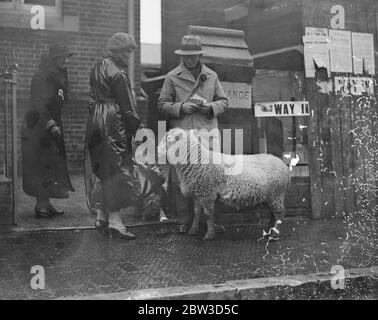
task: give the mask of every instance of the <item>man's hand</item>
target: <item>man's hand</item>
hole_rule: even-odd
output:
[[[185,102],[181,107],[181,112],[185,114],[191,114],[197,111],[198,107],[199,106],[195,104],[190,102]]]
[[[201,105],[197,107],[198,111],[202,113],[203,114],[210,116],[212,112],[212,108],[211,104],[207,103],[205,103],[201,104]]]

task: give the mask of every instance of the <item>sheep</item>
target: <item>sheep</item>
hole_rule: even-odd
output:
[[[290,182],[290,174],[289,169],[281,159],[269,154],[245,155],[228,155],[206,149],[198,140],[198,136],[190,130],[189,132],[179,128],[175,128],[170,130],[158,145],[158,161],[165,161],[165,157],[171,165],[175,166],[179,180],[181,192],[186,196],[194,198],[194,219],[188,235],[196,235],[199,230],[199,218],[203,208],[206,217],[207,231],[204,240],[214,240],[214,206],[217,199],[228,206],[238,209],[250,209],[261,204],[267,205],[270,210],[269,233],[263,235],[271,234],[272,229],[278,236],[279,232],[278,227],[284,215],[284,197]],[[183,151],[176,155],[179,148]],[[222,159],[218,163],[214,159]],[[199,161],[194,161],[197,156]],[[208,160],[213,158],[212,162]]]

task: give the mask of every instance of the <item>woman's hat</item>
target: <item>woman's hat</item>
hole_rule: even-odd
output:
[[[52,44],[49,49],[49,57],[53,58],[62,57],[71,57],[74,53],[69,51],[68,47],[66,45],[56,43],[58,44]]]
[[[112,35],[108,41],[107,45],[107,49],[111,51],[118,50],[125,50],[130,49],[135,50],[136,48],[136,44],[135,40],[133,36],[127,33],[120,32],[113,35]]]
[[[180,55],[199,55],[205,53],[206,51],[202,49],[200,37],[195,35],[186,35],[182,37],[181,45],[181,49],[175,51],[175,54]]]

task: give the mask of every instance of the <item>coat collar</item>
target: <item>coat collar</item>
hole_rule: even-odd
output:
[[[179,78],[191,81],[191,82],[195,83],[196,81],[191,73],[185,66],[183,63],[180,63],[175,73]],[[199,76],[199,77],[203,74],[205,74],[209,76],[211,75],[210,69],[204,64],[202,64],[201,72]]]

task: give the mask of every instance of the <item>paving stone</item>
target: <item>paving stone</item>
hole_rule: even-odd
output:
[[[175,225],[138,227],[131,230],[139,237],[134,241],[110,240],[91,230],[77,232],[69,231],[30,233],[16,233],[1,237],[0,252],[0,299],[12,298],[23,299],[51,299],[81,295],[92,295],[135,290],[200,285],[211,285],[248,279],[324,272],[328,273],[333,265],[338,264],[343,255],[341,248],[345,234],[344,226],[339,220],[323,221],[311,221],[287,219],[282,226],[281,238],[279,242],[270,244],[266,248],[266,241],[257,242],[261,235],[261,228],[256,226],[228,227],[225,233],[218,235],[214,241],[206,242],[198,238],[175,234]],[[30,268],[34,263],[45,267],[46,281],[46,291],[37,291],[30,289]],[[358,267],[363,262],[358,255],[358,251],[346,260],[353,267]],[[309,296],[318,296],[322,293],[309,286],[302,291],[310,290]],[[365,283],[367,287],[366,295],[372,294],[373,281]],[[283,297],[288,295],[288,289],[283,289],[275,297]],[[255,296],[262,298],[267,298],[275,293],[259,293]],[[252,297],[253,293],[238,296],[244,298]],[[206,298],[210,296],[202,293],[198,297]]]

